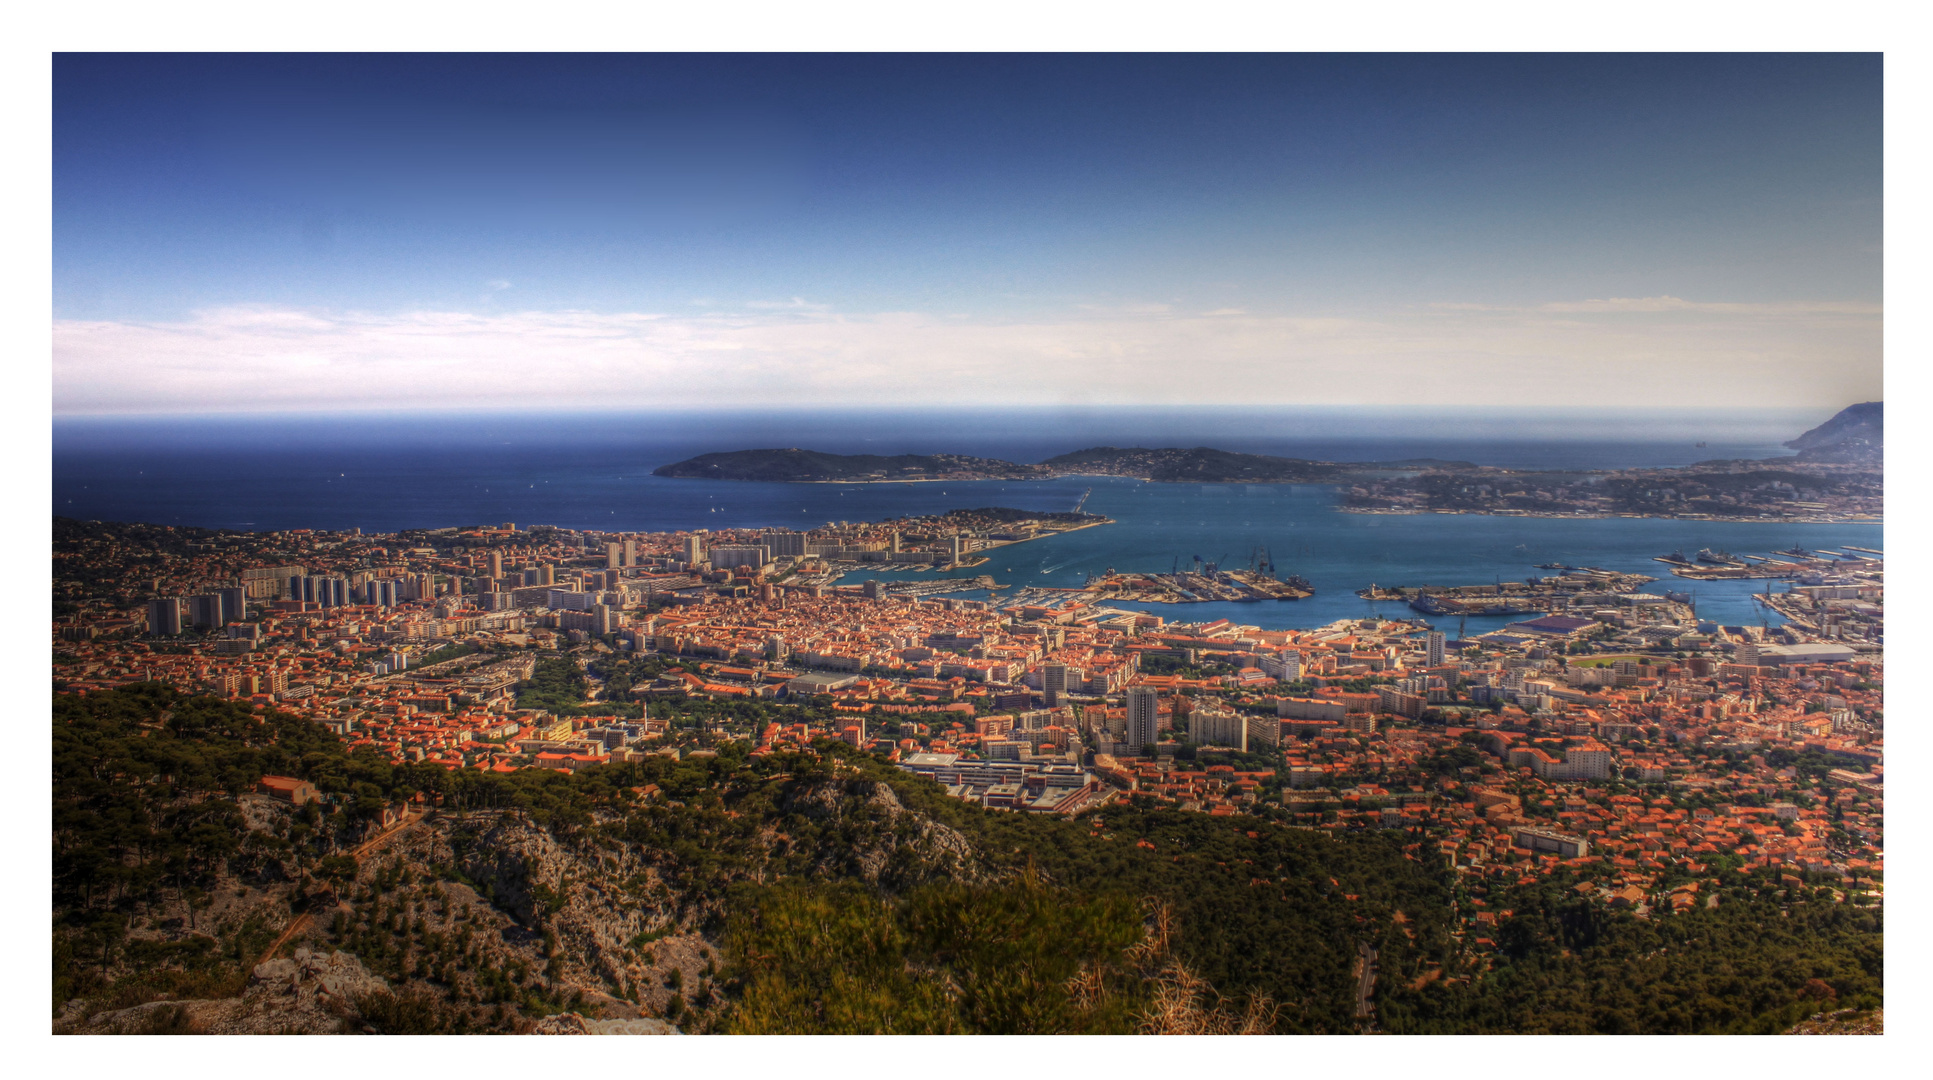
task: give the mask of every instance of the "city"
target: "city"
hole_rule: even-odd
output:
[[[149,682],[310,717],[359,750],[460,770],[574,769],[743,741],[755,756],[837,740],[941,782],[951,796],[1014,811],[1083,814],[1134,799],[1212,815],[1261,814],[1302,827],[1401,829],[1457,867],[1477,892],[1498,876],[1584,872],[1606,902],[1668,907],[1684,897],[1664,890],[1726,869],[1778,867],[1829,883],[1850,902],[1877,905],[1883,892],[1883,580],[1878,559],[1765,598],[1790,620],[1777,630],[1700,623],[1686,606],[1649,593],[1571,589],[1566,609],[1457,641],[1409,621],[1348,620],[1303,631],[1188,623],[1071,599],[1029,606],[885,592],[878,583],[835,584],[848,557],[900,548],[886,524],[846,523],[806,532],[595,533],[514,525],[381,536],[305,531],[259,535],[63,522],[57,579],[126,582],[187,595],[135,602],[96,591],[55,624],[55,686],[72,695]],[[560,677],[563,691],[535,693],[537,669]],[[693,709],[696,702],[758,704],[758,710]],[[962,529],[943,548],[987,542]]]

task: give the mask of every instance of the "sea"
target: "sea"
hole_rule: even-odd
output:
[[[1582,469],[1682,465],[1704,460],[1790,456],[1781,443],[1832,415],[1838,405],[1806,410],[1652,410],[1241,408],[1112,408],[1019,405],[1005,409],[810,410],[58,417],[53,428],[53,513],[66,517],[252,530],[361,528],[365,532],[501,523],[615,531],[819,526],[999,506],[1042,511],[1084,509],[1116,523],[995,550],[988,564],[951,573],[968,580],[988,573],[1002,587],[1079,587],[1091,573],[1193,568],[1196,557],[1234,570],[1265,562],[1310,580],[1316,595],[1300,601],[1115,605],[1192,623],[1222,618],[1271,629],[1308,627],[1371,614],[1423,618],[1402,604],[1366,602],[1354,594],[1367,586],[1486,584],[1544,574],[1535,564],[1560,563],[1654,575],[1647,591],[1690,591],[1701,618],[1727,625],[1779,624],[1780,616],[1752,600],[1772,582],[1690,582],[1672,577],[1657,556],[1707,547],[1743,554],[1851,545],[1883,551],[1882,524],[1727,523],[1654,519],[1553,519],[1458,515],[1366,515],[1337,511],[1335,488],[1321,485],[1165,484],[1104,477],[1014,481],[851,484],[771,484],[658,478],[652,469],[705,452],[794,446],[839,453],[958,453],[1028,462],[1091,446],[1197,446],[1332,461],[1434,458],[1513,468]],[[1510,618],[1426,619],[1449,632],[1484,633]],[[846,580],[932,579],[935,571],[851,574]]]

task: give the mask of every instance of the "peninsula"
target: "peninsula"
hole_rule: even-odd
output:
[[[1335,462],[1235,452],[1213,448],[1090,447],[1031,464],[960,455],[842,455],[792,448],[710,453],[658,468],[653,475],[678,478],[803,483],[865,483],[952,480],[1040,480],[1074,476],[1114,476],[1169,483],[1330,484],[1339,487],[1339,509],[1359,513],[1440,513],[1580,517],[1639,516],[1741,521],[1815,521],[1876,520],[1883,512],[1883,402],[1850,405],[1825,423],[1785,443],[1798,454],[1761,460],[1710,460],[1686,466],[1610,470],[1524,470],[1429,458],[1354,462]]]
[[[1423,459],[1381,462],[1330,462],[1234,452],[1206,447],[1149,449],[1102,446],[1068,453],[1034,464],[950,454],[924,455],[839,455],[795,448],[750,450],[706,454],[657,468],[653,475],[676,478],[805,483],[816,482],[868,483],[946,480],[1047,479],[1068,476],[1122,476],[1160,482],[1225,483],[1332,483],[1354,478],[1437,469],[1477,469],[1473,463]]]

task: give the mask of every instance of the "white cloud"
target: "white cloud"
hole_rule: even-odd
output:
[[[500,279],[494,279],[485,283],[485,288],[492,291],[500,291],[509,289],[513,286],[508,280]]]
[[[1783,315],[1831,315],[1876,316],[1882,314],[1882,305],[1865,302],[1817,301],[1761,303],[1695,302],[1667,295],[1643,298],[1614,298],[1548,302],[1528,307],[1446,302],[1429,304],[1430,309],[1442,311],[1535,312],[1590,314],[1653,314],[1679,312],[1710,314],[1778,316]]]
[[[1376,318],[1186,315],[1115,309],[1050,320],[999,321],[907,312],[844,316],[796,298],[760,312],[685,316],[587,311],[335,313],[257,307],[208,310],[176,322],[57,321],[54,326],[54,402],[57,413],[426,407],[586,407],[994,404],[1025,398],[1108,404],[1304,403],[1632,405],[1819,405],[1878,397],[1881,388],[1879,313],[1832,306],[1655,305],[1651,310],[1616,309],[1619,319],[1580,319],[1563,307],[1510,310],[1446,307]]]
[[[830,305],[809,302],[799,297],[793,297],[786,301],[747,301],[744,306],[752,309],[821,312],[830,311]]]

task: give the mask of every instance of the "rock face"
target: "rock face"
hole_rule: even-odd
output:
[[[588,1019],[576,1013],[565,1013],[546,1017],[537,1023],[530,1033],[541,1035],[677,1035],[682,1033],[678,1028],[660,1019],[648,1018],[608,1020]]]
[[[64,1015],[54,1024],[57,1033],[110,1034],[179,1033],[184,1034],[332,1034],[355,1029],[355,1002],[361,995],[388,991],[386,981],[367,972],[355,956],[339,951],[326,953],[297,949],[292,959],[271,959],[255,966],[243,995],[235,998],[155,1002],[90,1017]]]
[[[823,858],[816,869],[826,874],[855,874],[874,884],[886,878],[890,884],[905,886],[917,883],[906,874],[909,867],[922,867],[919,877],[937,876],[970,881],[982,877],[970,843],[954,829],[907,810],[889,785],[868,781],[830,781],[800,785],[787,794],[784,809],[817,820],[836,820],[849,827],[864,822],[873,826],[869,840]]]
[[[534,936],[552,933],[558,943],[547,974],[555,982],[589,992],[610,984],[636,984],[652,973],[650,1003],[661,1009],[671,993],[661,986],[662,972],[648,972],[628,944],[643,932],[664,930],[677,921],[678,912],[669,889],[650,888],[643,894],[627,891],[625,883],[656,882],[657,878],[635,851],[597,852],[562,844],[547,830],[508,815],[486,830],[463,858],[463,871],[473,880],[488,885],[497,906],[517,920],[522,930]],[[695,952],[684,978],[696,979],[705,960]],[[673,949],[661,948],[657,951],[668,958]]]
[[[1789,1029],[1786,1034],[1801,1035],[1879,1035],[1884,1033],[1882,1009],[1867,1011],[1847,1009],[1815,1015]]]
[[[1866,402],[1847,407],[1826,422],[1785,443],[1787,447],[1800,451],[1799,459],[1809,461],[1861,463],[1877,462],[1883,459],[1883,402]]]

